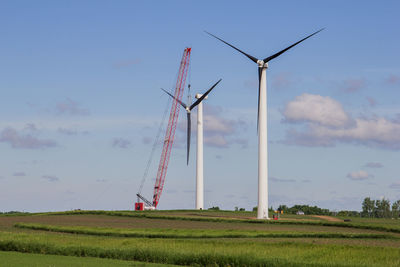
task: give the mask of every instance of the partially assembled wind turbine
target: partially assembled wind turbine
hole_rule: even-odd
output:
[[[322,28],[286,48],[262,60],[256,58],[246,53],[218,37],[206,31],[206,33],[217,39],[241,53],[258,65],[258,77],[259,81],[258,100],[258,113],[257,117],[258,139],[259,144],[258,161],[258,202],[257,219],[268,219],[268,171],[267,128],[267,94],[266,71],[269,61],[279,56],[288,50],[307,39],[323,30]]]
[[[186,110],[187,114],[187,164],[188,166],[189,158],[190,147],[191,127],[191,110],[201,103],[214,88],[222,79],[220,79],[208,90],[192,104],[190,106],[185,104],[181,101],[165,90],[163,88],[162,90],[174,99]]]

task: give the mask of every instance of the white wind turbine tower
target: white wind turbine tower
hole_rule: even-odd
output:
[[[203,111],[202,102],[200,102],[198,106],[197,115],[197,146],[196,169],[196,210],[204,210],[204,187],[203,164]],[[203,96],[200,94],[196,94],[194,98],[199,99]],[[207,95],[204,99],[208,99]]]
[[[286,48],[262,60],[256,58],[244,52],[207,31],[206,33],[221,41],[244,55],[257,64],[258,66],[259,89],[258,94],[258,116],[257,120],[258,136],[258,202],[257,219],[269,219],[268,212],[268,151],[267,147],[268,143],[267,134],[267,90],[266,71],[268,67],[268,62],[273,59],[279,56],[291,48],[314,35],[323,30],[321,29]]]
[[[174,99],[186,110],[187,114],[187,166],[189,161],[190,146],[191,128],[191,111],[194,107],[198,106],[197,126],[197,153],[196,176],[196,209],[204,209],[204,204],[203,173],[203,120],[202,101],[207,98],[207,96],[222,79],[220,79],[208,90],[203,94],[196,94],[197,99],[193,104],[189,106],[185,104],[181,101],[177,99],[171,94],[163,89],[161,89]]]

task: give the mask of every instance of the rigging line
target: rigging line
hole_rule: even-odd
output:
[[[140,187],[138,193],[141,194],[145,181],[148,176],[148,174],[153,158],[154,154],[158,144],[160,143],[160,138],[161,134],[163,131],[163,127],[169,108],[171,100],[170,98],[167,98],[167,103],[164,111],[163,116],[159,125],[158,131],[151,150],[149,159],[148,160],[145,169],[141,182]]]
[[[192,62],[188,65],[188,69],[187,73],[188,71],[189,80],[188,85],[187,102],[187,106],[190,107],[192,103],[190,102],[192,102],[191,93],[191,74]]]

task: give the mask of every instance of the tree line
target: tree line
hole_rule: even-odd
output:
[[[332,211],[328,209],[323,209],[316,206],[302,205],[295,205],[289,208],[288,206],[284,205],[280,205],[277,210],[287,214],[296,214],[300,211],[304,212],[305,215],[322,215],[339,216],[348,217],[346,216],[355,217],[382,218],[400,218],[400,200],[395,201],[391,204],[389,200],[384,198],[376,200],[371,199],[370,197],[366,197],[362,203],[362,210],[360,213],[359,211],[343,210],[338,212]]]
[[[363,217],[378,218],[399,218],[400,216],[400,200],[395,201],[392,205],[390,205],[390,201],[384,198],[380,200],[373,200],[369,197],[365,198],[362,204],[362,211],[360,215]]]
[[[330,213],[329,209],[323,209],[316,206],[302,205],[295,205],[291,207],[290,208],[285,205],[280,205],[277,210],[277,211],[281,212],[282,210],[284,214],[297,214],[297,213],[302,211],[306,215],[331,215],[331,211]]]

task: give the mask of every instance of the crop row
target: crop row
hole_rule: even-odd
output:
[[[80,234],[104,236],[147,238],[344,238],[359,239],[363,238],[376,239],[397,239],[399,238],[388,234],[375,234],[343,233],[321,232],[317,233],[309,232],[275,232],[240,230],[208,230],[196,229],[196,231],[189,229],[128,229],[110,228],[94,227],[72,226],[58,226],[41,224],[23,223],[18,223],[13,226],[18,228],[65,233]]]
[[[45,233],[10,233],[0,232],[0,250],[7,251],[73,256],[107,258],[184,265],[196,265],[207,266],[211,265],[222,266],[337,266],[399,266],[400,252],[399,248],[332,245],[319,245],[291,242],[275,242],[269,243],[265,242],[243,241],[230,242],[224,239],[220,240],[212,239],[205,240],[197,239],[160,239],[103,237],[80,235],[53,235]]]
[[[101,211],[103,210],[86,211],[80,210],[82,211],[72,211],[58,212],[46,213],[46,215],[75,215],[82,214],[103,215],[114,216],[129,217],[153,219],[178,220],[191,221],[223,222],[234,223],[266,224],[302,225],[312,225],[334,227],[340,227],[362,229],[382,231],[396,233],[400,233],[400,226],[367,223],[337,222],[319,221],[283,220],[278,221],[270,220],[243,219],[203,217],[174,216],[168,215],[160,215],[154,212],[142,212],[112,211]]]

